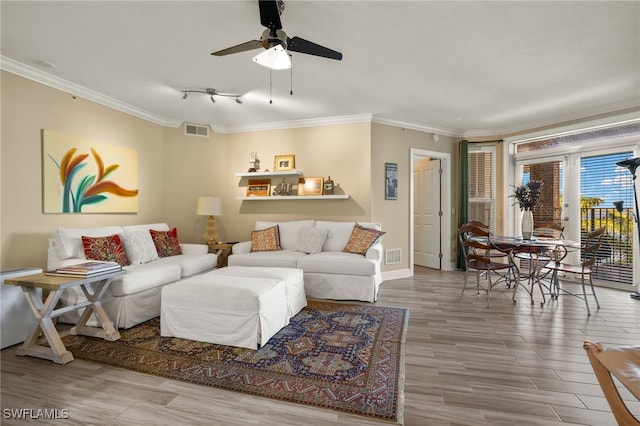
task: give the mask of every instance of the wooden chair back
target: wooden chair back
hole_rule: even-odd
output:
[[[560,239],[564,238],[564,226],[558,224],[553,222],[534,222],[534,230],[533,232],[534,236]]]
[[[582,260],[581,264],[584,270],[593,267],[597,260],[597,253],[600,248],[601,244],[601,239],[607,229],[603,227],[596,230],[588,234],[585,243],[584,247],[582,249]]]
[[[620,426],[639,426],[640,422],[629,410],[621,396],[612,377],[615,377],[640,401],[640,371],[637,367],[640,363],[640,346],[607,348],[596,342],[585,341],[583,345],[600,386],[615,418]]]

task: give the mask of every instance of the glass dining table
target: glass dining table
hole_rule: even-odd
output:
[[[514,295],[520,285],[520,281],[525,281],[527,285],[522,286],[530,296],[532,305],[534,302],[534,288],[537,284],[542,296],[541,307],[546,303],[546,299],[540,274],[545,265],[551,260],[561,260],[569,250],[581,249],[581,243],[572,240],[543,237],[533,237],[529,239],[512,236],[469,236],[470,239],[488,244],[499,251],[513,254],[507,258],[514,262],[520,273],[520,280],[515,283]],[[548,288],[551,297],[556,298],[560,290],[558,281],[552,279]]]

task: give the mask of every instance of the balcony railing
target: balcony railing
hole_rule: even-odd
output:
[[[633,248],[634,222],[633,209],[625,208],[621,214],[614,208],[589,207],[581,209],[581,242],[585,242],[587,234],[602,227],[607,229],[602,238],[600,248],[597,253],[597,263],[594,273],[594,279],[625,284],[633,285]]]

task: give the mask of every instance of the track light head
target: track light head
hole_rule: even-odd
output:
[[[180,91],[183,93],[182,99],[186,100],[189,94],[194,93],[200,93],[204,94],[209,95],[211,102],[215,104],[216,102],[215,96],[221,96],[233,99],[236,103],[241,104],[243,103],[241,98],[242,96],[241,94],[225,93],[221,93],[216,89],[210,88],[205,89],[201,89],[185,90]]]

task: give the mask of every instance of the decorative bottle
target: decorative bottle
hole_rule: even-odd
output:
[[[328,176],[328,177],[324,182],[324,195],[333,195],[334,193],[334,183],[330,176]]]

